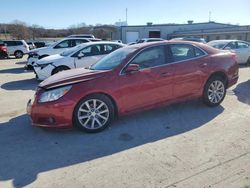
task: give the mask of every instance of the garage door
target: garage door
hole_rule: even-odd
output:
[[[129,31],[127,32],[126,33],[126,43],[134,42],[139,39],[139,32],[135,32]]]

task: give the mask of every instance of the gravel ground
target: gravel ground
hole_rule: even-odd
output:
[[[34,74],[30,71],[24,71],[25,58],[18,60],[14,59],[0,60],[0,184],[0,188],[17,187],[72,187],[76,188],[81,187],[130,187],[185,187],[198,188],[205,187],[250,188],[250,67],[240,67],[240,79],[237,86],[230,88],[222,105],[216,108],[208,108],[199,101],[194,101],[172,105],[164,108],[149,111],[122,118],[114,122],[112,126],[104,132],[96,134],[87,134],[74,130],[46,130],[30,126],[29,117],[25,114],[26,102],[31,98],[38,83],[34,78]]]

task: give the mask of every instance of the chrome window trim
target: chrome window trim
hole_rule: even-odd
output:
[[[179,44],[184,45],[182,44],[187,45],[189,45],[195,48],[197,48],[203,52],[204,54],[204,55],[188,59],[179,61],[172,62],[161,65],[156,66],[147,68],[140,69],[140,71],[142,70],[156,68],[160,67],[165,66],[171,65],[184,62],[192,60],[194,60],[208,56],[208,53],[206,51],[199,47],[192,44],[180,43],[176,44],[178,45]],[[142,49],[133,56],[124,67],[120,70],[119,75],[121,76],[126,74],[123,72],[125,68],[126,68],[129,63],[131,63],[137,55],[145,50],[149,49],[150,48],[162,46],[166,47],[168,45],[176,45],[174,44],[161,44],[157,46],[153,46],[147,47],[143,49]]]

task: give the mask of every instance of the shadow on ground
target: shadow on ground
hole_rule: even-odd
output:
[[[32,72],[32,70],[28,70],[30,71],[26,70],[24,67],[20,67],[18,68],[4,69],[0,70],[0,74],[18,74],[23,73]]]
[[[19,61],[21,62],[17,62],[14,64],[22,65],[27,64],[27,61]]]
[[[38,174],[44,172],[81,163],[110,155],[149,143],[155,142],[164,139],[190,131],[199,127],[210,121],[223,112],[223,107],[208,108],[197,101],[192,102],[183,103],[155,110],[153,110],[130,116],[121,118],[115,121],[112,126],[103,132],[96,134],[86,134],[77,130],[65,131],[51,130],[49,131],[38,128],[31,127],[29,119],[25,114],[12,119],[8,122],[0,124],[0,146],[1,150],[0,161],[0,181],[13,180],[13,186],[18,187],[22,187],[31,183],[36,180]]]
[[[1,86],[2,89],[9,90],[35,90],[37,86],[39,83],[34,77],[33,79],[29,79],[14,81],[6,83],[2,85]]]
[[[233,90],[239,101],[246,104],[250,105],[250,80],[249,80],[245,82],[243,82],[237,85],[235,89]]]

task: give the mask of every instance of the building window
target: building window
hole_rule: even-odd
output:
[[[242,40],[242,36],[237,36],[238,41],[239,40]]]
[[[216,36],[216,40],[220,40],[220,36]]]
[[[230,39],[232,37],[230,35],[226,35],[226,39]]]

